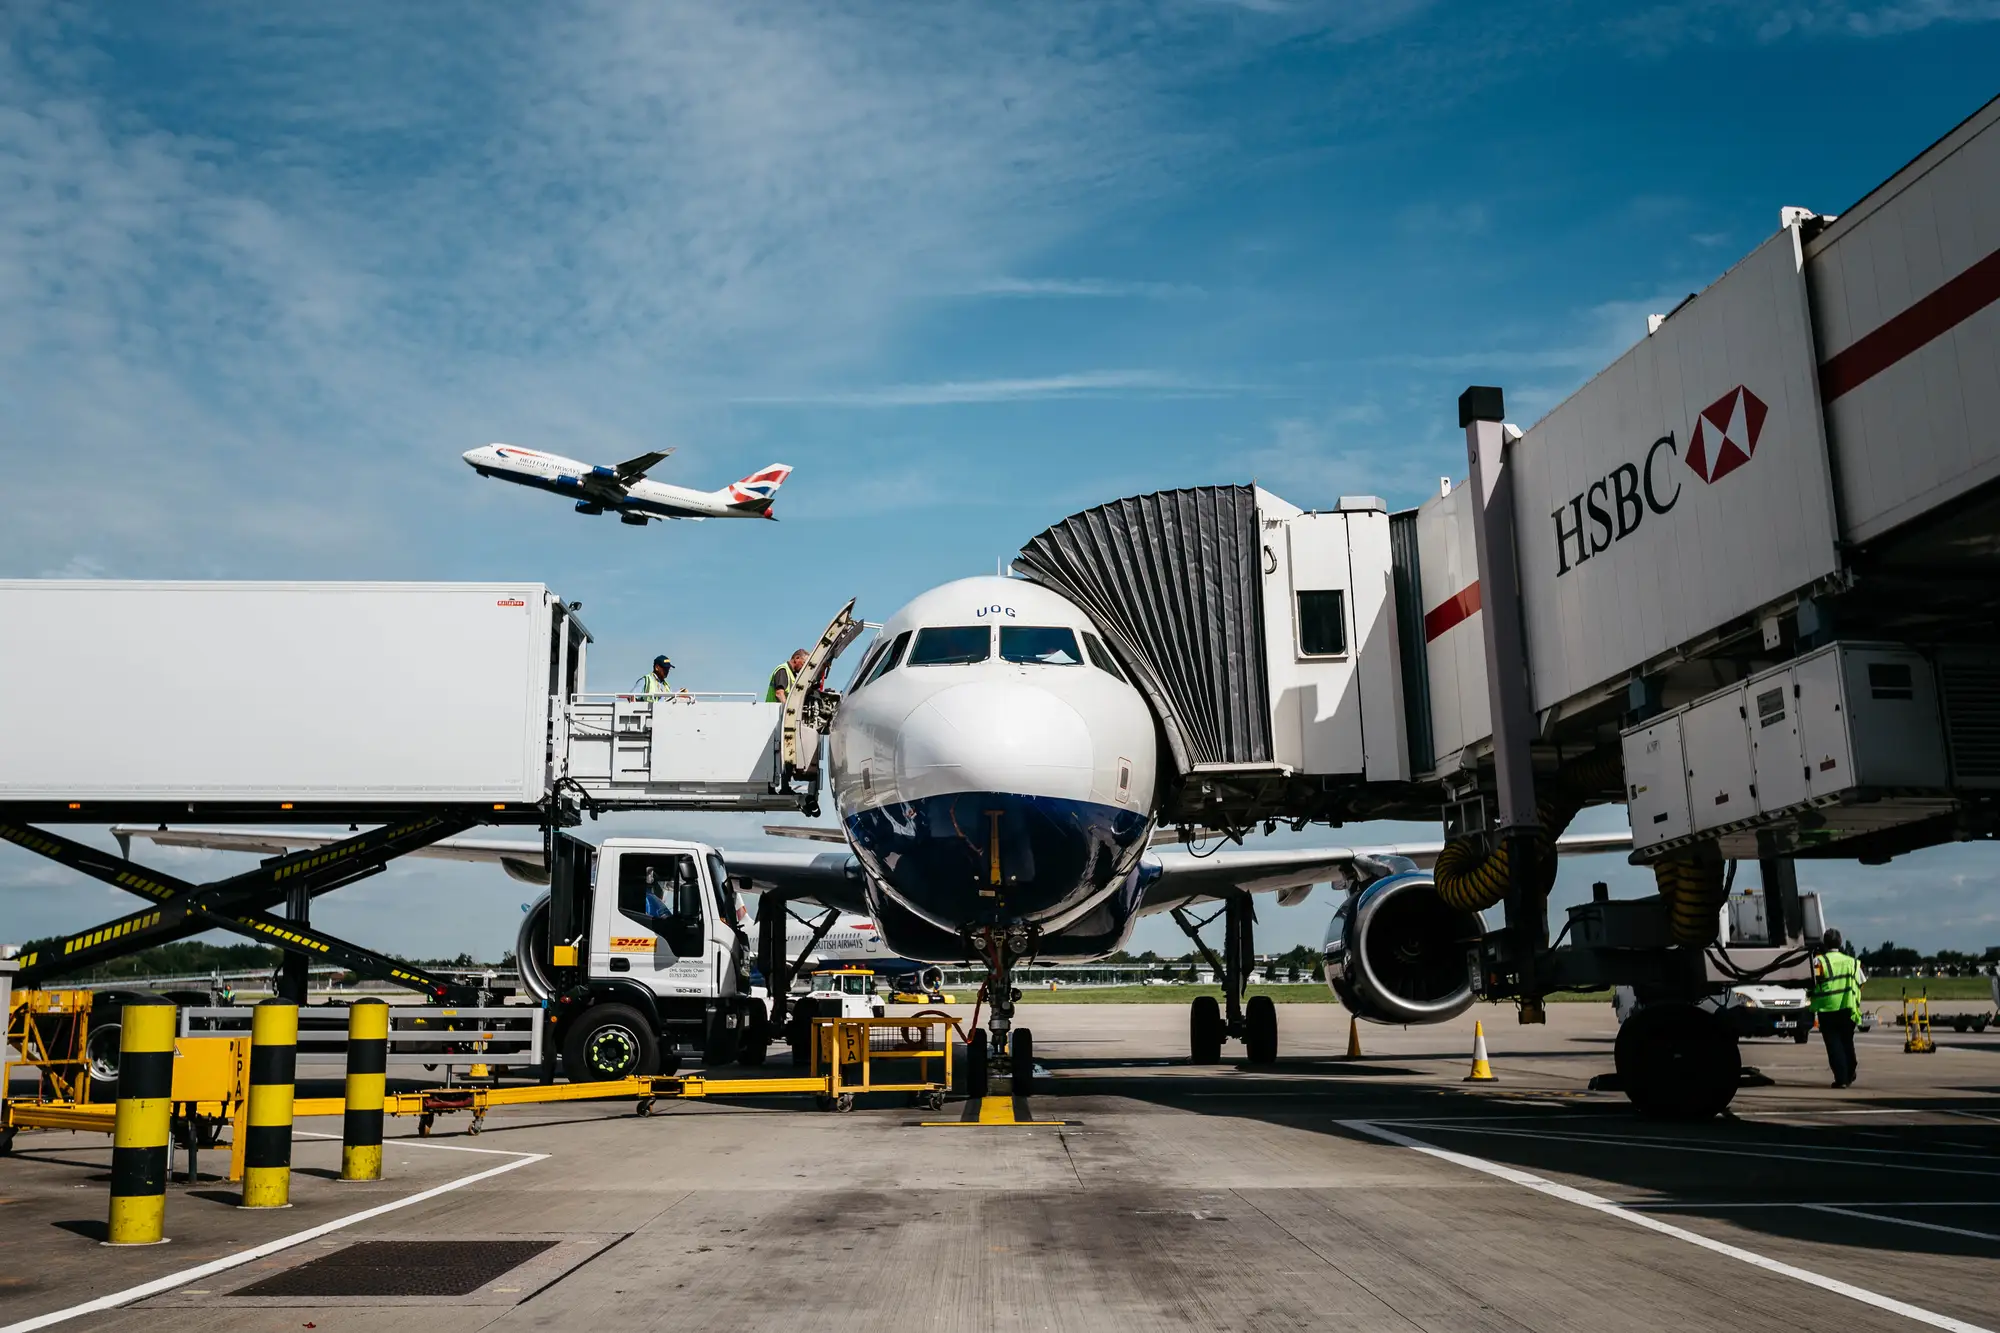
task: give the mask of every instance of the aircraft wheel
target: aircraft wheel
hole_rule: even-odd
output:
[[[1615,1046],[1616,1068],[1630,1101],[1643,1115],[1672,1120],[1705,1120],[1721,1113],[1734,1096],[1742,1068],[1735,1035],[1717,1015],[1689,1003],[1667,1003],[1643,1007],[1620,1027]]]
[[[965,1089],[967,1097],[982,1098],[987,1095],[989,1086],[988,1035],[984,1030],[975,1031],[966,1044],[964,1068]]]
[[[1012,1079],[1012,1096],[1025,1097],[1031,1094],[1033,1078],[1034,1060],[1032,1031],[1021,1029],[1012,1034],[1009,1047],[1010,1072]]]
[[[1198,996],[1192,1002],[1190,1008],[1190,1039],[1191,1063],[1198,1064],[1219,1064],[1226,1031],[1218,1000],[1213,996]]]
[[[1245,1041],[1248,1063],[1261,1065],[1276,1063],[1278,1047],[1278,1021],[1274,1002],[1267,994],[1250,997],[1245,1012]]]

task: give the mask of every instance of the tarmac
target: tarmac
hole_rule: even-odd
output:
[[[1362,1028],[1363,1058],[1346,1061],[1347,1015],[1334,1005],[1283,1006],[1278,1066],[1187,1066],[1185,1009],[1167,1005],[1061,1005],[1023,1010],[1049,1076],[1027,1109],[1056,1127],[922,1128],[934,1116],[889,1097],[845,1114],[816,1111],[804,1098],[664,1103],[647,1119],[622,1102],[495,1110],[477,1138],[454,1116],[420,1139],[411,1120],[392,1120],[382,1183],[338,1183],[338,1120],[299,1122],[290,1210],[239,1211],[234,1187],[214,1178],[169,1185],[166,1246],[102,1248],[110,1147],[102,1136],[26,1132],[0,1167],[0,1329],[280,1330],[515,1328],[909,1330],[1796,1330],[2000,1329],[2000,1034],[1939,1034],[1935,1054],[1906,1054],[1893,1026],[1862,1036],[1860,1084],[1835,1092],[1818,1042],[1745,1042],[1748,1076],[1728,1119],[1692,1126],[1643,1121],[1589,1079],[1610,1069],[1614,1024],[1608,1005],[1561,1004],[1535,1028],[1494,1007],[1432,1029]],[[1497,1083],[1468,1084],[1473,1017],[1483,1018]]]

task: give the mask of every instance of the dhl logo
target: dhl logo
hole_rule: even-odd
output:
[[[651,937],[611,937],[609,949],[613,952],[651,952],[657,942]]]

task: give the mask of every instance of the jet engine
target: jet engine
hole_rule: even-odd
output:
[[[1388,876],[1350,894],[1331,920],[1324,944],[1325,977],[1336,998],[1358,1017],[1384,1023],[1423,1024],[1445,1022],[1463,1013],[1473,1002],[1467,967],[1468,950],[1485,932],[1480,914],[1450,907],[1439,897],[1431,873],[1415,872]]]
[[[631,513],[620,513],[620,520],[622,524],[637,526],[645,526],[649,520],[645,514]]]
[[[586,501],[579,501],[574,505],[577,513],[587,515],[601,515],[604,511],[602,504]]]

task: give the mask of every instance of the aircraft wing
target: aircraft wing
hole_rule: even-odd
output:
[[[650,469],[670,456],[673,452],[672,448],[662,451],[645,453],[616,465],[613,470],[616,481],[622,485],[643,477]]]
[[[1433,866],[1444,845],[1443,841],[1358,847],[1264,849],[1225,846],[1209,853],[1156,849],[1148,854],[1161,865],[1161,872],[1148,887],[1140,911],[1149,915],[1193,902],[1212,900],[1229,889],[1277,893],[1279,906],[1295,906],[1319,883],[1357,885],[1382,876],[1387,870],[1386,857],[1403,857],[1425,870]],[[1557,841],[1558,856],[1575,856],[1626,850],[1632,845],[1629,831],[1599,834],[1566,835]]]
[[[757,892],[777,892],[794,901],[806,901],[852,913],[868,914],[857,862],[844,847],[837,851],[727,851],[723,853],[731,877]]]
[[[165,828],[156,826],[118,825],[110,830],[124,850],[136,838],[160,845],[280,855],[293,851],[328,846],[352,835],[345,832],[243,828]],[[516,840],[452,837],[437,841],[408,854],[417,857],[500,864],[512,878],[533,884],[548,883],[542,840]]]

